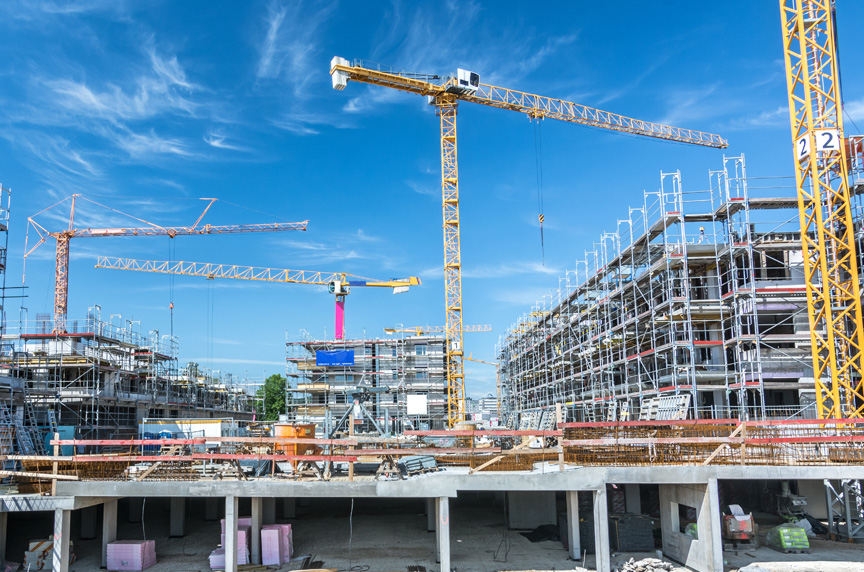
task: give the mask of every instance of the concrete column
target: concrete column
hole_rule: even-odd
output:
[[[219,520],[219,502],[218,498],[212,497],[207,497],[205,500],[205,520],[210,521]]]
[[[8,512],[0,512],[0,562],[6,561],[7,530],[8,528]]]
[[[624,484],[626,512],[633,514],[641,514],[641,503],[640,484]]]
[[[595,531],[595,568],[597,572],[611,572],[610,544],[609,539],[608,517],[607,494],[605,486],[601,489],[594,491],[593,498],[594,525]]]
[[[107,501],[103,505],[102,541],[101,564],[102,567],[107,567],[107,545],[117,539],[117,514],[118,500]]]
[[[450,572],[451,568],[450,561],[450,522],[449,501],[449,497],[436,497],[436,506],[437,520],[436,533],[438,549],[438,557],[436,561],[440,563],[441,572]]]
[[[127,498],[129,510],[127,517],[129,523],[141,523],[144,504],[144,498],[136,497]]]
[[[186,497],[170,497],[170,526],[169,537],[181,537],[185,536]]]
[[[575,561],[580,559],[581,555],[579,520],[578,491],[566,491],[567,518],[567,528],[568,552],[571,559]]]
[[[97,516],[98,506],[85,507],[87,508],[80,509],[80,525],[78,534],[81,539],[95,539],[97,535]]]
[[[276,499],[272,497],[266,497],[262,499],[263,504],[262,509],[262,525],[276,524]]]
[[[722,526],[721,515],[721,511],[719,503],[719,497],[718,482],[716,478],[709,478],[707,485],[707,514],[700,515],[704,517],[700,523],[703,527],[708,524],[705,536],[711,545],[710,549],[712,566],[714,570],[722,570],[724,565],[723,558]],[[699,528],[699,534],[703,535],[703,528]]]
[[[71,525],[71,510],[55,509],[53,547],[53,553],[52,558],[53,562],[52,569],[55,572],[69,572]]]
[[[427,498],[426,501],[427,531],[427,532],[431,532],[436,530],[437,511],[435,498]]]
[[[227,496],[225,499],[225,542],[224,546],[225,552],[225,572],[237,572],[238,550],[237,538],[238,530],[238,514],[239,510],[238,499],[236,496]]]
[[[251,541],[250,562],[253,564],[261,564],[261,553],[260,532],[262,524],[262,497],[253,497],[251,500]]]
[[[292,497],[283,498],[283,512],[282,517],[285,519],[291,519],[296,518],[296,498]]]

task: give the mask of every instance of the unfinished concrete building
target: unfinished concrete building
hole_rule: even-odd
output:
[[[118,324],[102,321],[100,307],[91,307],[85,320],[69,320],[67,333],[54,333],[49,316],[9,328],[16,333],[7,335],[8,345],[0,358],[0,371],[13,389],[6,404],[11,416],[9,422],[24,428],[39,428],[32,436],[35,451],[42,451],[36,435],[59,432],[64,436],[97,439],[138,434],[138,425],[145,418],[214,417],[232,417],[242,420],[252,418],[253,404],[242,388],[235,387],[197,371],[180,370],[178,366],[178,341],[176,337],[159,334],[157,329],[143,335],[132,321]]]
[[[744,156],[725,158],[721,169],[709,172],[710,186],[703,190],[685,190],[680,172],[662,173],[659,191],[645,192],[642,205],[628,210],[613,232],[605,233],[562,280],[556,292],[540,301],[511,328],[498,344],[502,399],[509,426],[527,428],[552,422],[557,405],[570,421],[691,418],[814,418],[816,413],[806,295],[794,177],[747,177]],[[860,195],[862,155],[853,155],[852,168]],[[859,196],[855,219],[863,221]]]
[[[446,421],[444,337],[434,335],[402,336],[385,339],[315,340],[303,331],[300,341],[287,343],[288,378],[292,386],[293,398],[289,398],[289,417],[293,420],[315,423],[327,434],[347,429],[350,415],[354,415],[355,430],[365,432],[398,433],[406,429],[442,429]]]

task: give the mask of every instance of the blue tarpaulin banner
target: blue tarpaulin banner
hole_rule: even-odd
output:
[[[354,366],[354,350],[343,350],[321,351],[316,351],[316,366]]]

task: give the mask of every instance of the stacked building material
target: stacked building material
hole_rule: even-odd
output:
[[[125,571],[142,571],[154,565],[156,561],[155,541],[139,541],[115,541],[107,545],[107,566],[108,570]]]
[[[261,530],[262,564],[269,565],[281,565],[289,562],[293,553],[293,533],[291,524],[273,524],[263,526]]]
[[[250,559],[250,546],[252,531],[251,523],[252,519],[248,518],[238,518],[238,526],[236,542],[237,552],[237,561],[238,565],[248,564]],[[211,552],[209,557],[211,570],[225,570],[225,550],[226,532],[225,534],[226,523],[225,519],[221,519],[221,547]]]

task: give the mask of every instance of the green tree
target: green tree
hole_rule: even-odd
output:
[[[275,374],[270,376],[266,379],[263,387],[257,392],[256,396],[259,400],[261,416],[261,420],[273,421],[278,420],[280,414],[286,413],[286,378],[280,374]]]

